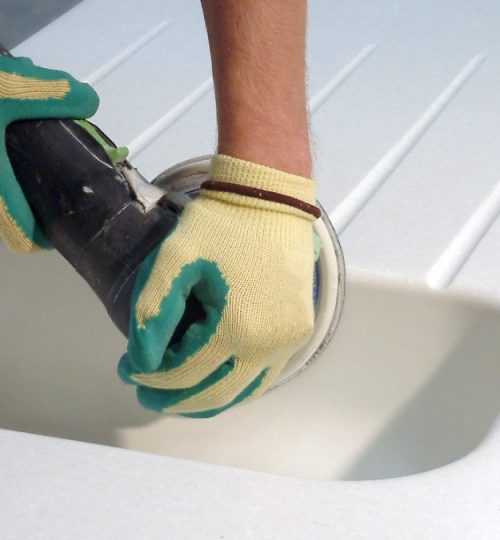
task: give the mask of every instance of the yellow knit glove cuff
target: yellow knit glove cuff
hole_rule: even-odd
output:
[[[262,165],[220,154],[212,158],[210,170],[210,177],[215,180],[236,183],[242,185],[275,192],[294,197],[312,205],[316,204],[316,183],[311,179],[292,174]]]
[[[266,166],[220,154],[212,158],[210,172],[211,184],[221,185],[226,183],[234,188],[242,186],[241,190],[248,188],[252,190],[259,190],[260,193],[249,197],[242,193],[227,193],[224,188],[218,189],[212,186],[210,192],[204,190],[203,195],[230,203],[289,213],[314,221],[319,211],[315,208],[316,196],[316,184],[314,180],[271,168]],[[316,216],[310,214],[314,209],[318,212]],[[291,198],[291,204],[286,203],[286,198]],[[303,208],[299,209],[299,203],[303,203]]]

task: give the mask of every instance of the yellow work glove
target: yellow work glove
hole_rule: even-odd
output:
[[[67,73],[44,68],[34,65],[30,59],[9,57],[0,54],[0,235],[14,252],[28,253],[43,248],[49,248],[50,244],[41,231],[21,188],[16,179],[10,163],[6,147],[6,130],[8,125],[14,121],[27,119],[68,118],[87,118],[95,113],[99,104],[99,98],[93,89],[87,84],[80,82]]]
[[[128,352],[121,359],[118,372],[125,382],[137,385],[138,399],[143,406],[158,411],[198,417],[212,416],[243,400],[260,395],[274,382],[287,362],[307,341],[313,329],[313,272],[314,264],[313,223],[320,213],[315,203],[316,184],[313,180],[223,155],[216,155],[211,162],[210,181],[204,183],[198,198],[188,203],[176,227],[141,267],[133,293]],[[191,325],[178,344],[168,344],[185,310],[186,299],[192,292],[207,312],[205,319]]]

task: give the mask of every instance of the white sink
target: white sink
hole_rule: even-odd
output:
[[[472,297],[440,293],[394,282],[366,279],[348,274],[344,312],[331,346],[311,367],[294,380],[253,402],[206,421],[164,416],[142,409],[135,400],[135,388],[122,384],[115,373],[118,358],[127,346],[90,290],[57,254],[44,254],[27,257],[11,255],[2,247],[0,253],[2,284],[0,291],[0,427],[128,448],[195,460],[307,478],[364,480],[410,475],[436,468],[460,459],[481,444],[500,411],[498,384],[500,377],[500,306]]]

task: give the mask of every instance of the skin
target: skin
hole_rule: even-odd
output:
[[[223,154],[268,166],[305,177],[311,177],[311,153],[309,137],[305,79],[306,75],[305,54],[307,0],[201,0],[210,47],[217,109],[218,133],[218,152]]]

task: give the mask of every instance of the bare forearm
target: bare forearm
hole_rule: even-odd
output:
[[[305,83],[306,0],[202,0],[202,4],[209,38],[216,95],[219,131],[218,152],[304,176],[311,176],[311,157],[309,141]]]

